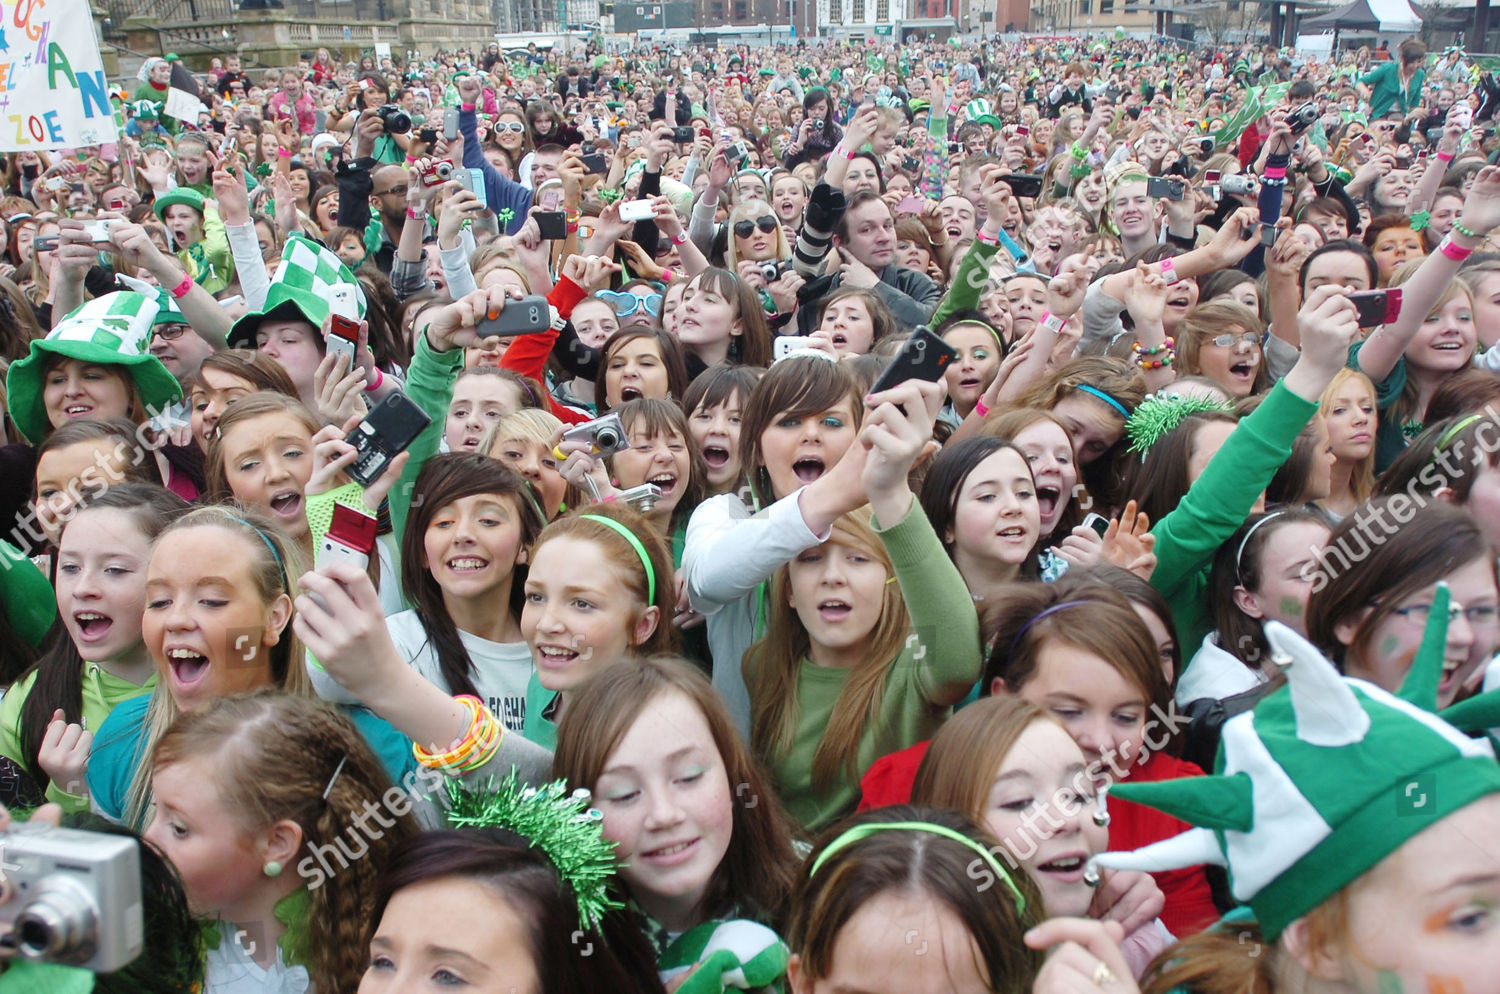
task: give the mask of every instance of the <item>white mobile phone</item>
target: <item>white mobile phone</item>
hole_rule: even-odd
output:
[[[619,209],[619,216],[622,221],[633,222],[649,220],[655,217],[653,201],[645,199],[641,199],[622,203]]]
[[[1082,522],[1083,526],[1091,529],[1102,538],[1107,530],[1109,525],[1109,519],[1097,513],[1089,513]]]
[[[799,349],[808,348],[809,338],[804,336],[785,336],[775,338],[773,348],[773,359],[778,361],[784,358],[790,353]]]

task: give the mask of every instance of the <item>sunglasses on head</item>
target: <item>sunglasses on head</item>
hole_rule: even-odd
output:
[[[644,297],[632,293],[603,290],[598,292],[596,296],[610,303],[618,317],[627,317],[642,309],[652,317],[660,316],[663,299],[663,294],[654,294]]]
[[[779,222],[774,216],[766,215],[760,217],[753,221],[747,219],[734,223],[733,232],[738,238],[745,239],[751,237],[756,228],[767,234],[773,233],[777,229]]]

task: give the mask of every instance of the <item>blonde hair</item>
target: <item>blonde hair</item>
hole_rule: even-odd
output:
[[[751,198],[734,205],[725,224],[728,231],[728,235],[725,259],[725,269],[736,276],[739,259],[737,239],[732,230],[735,223],[746,220],[753,221],[762,216],[777,217],[772,207],[766,200],[759,198]],[[776,235],[776,260],[786,260],[791,258],[792,253],[784,227],[778,220]]]
[[[172,523],[157,537],[157,544],[174,531],[197,527],[216,527],[237,535],[241,541],[240,551],[250,553],[249,571],[264,608],[268,608],[284,595],[290,598],[290,584],[310,567],[300,548],[286,538],[277,526],[257,510],[236,504],[197,508]],[[303,649],[292,631],[290,616],[277,642],[267,653],[271,683],[287,692],[306,698],[314,695],[303,661]],[[180,713],[164,683],[159,682],[150,697],[143,720],[137,755],[149,755]],[[140,762],[127,790],[123,811],[125,824],[140,830],[152,801],[150,763]],[[227,547],[216,550],[219,557],[229,553]]]
[[[1378,393],[1373,383],[1365,373],[1345,366],[1336,374],[1324,390],[1319,401],[1319,417],[1326,421],[1337,396],[1347,383],[1354,381],[1363,386],[1368,393],[1372,404],[1376,403]],[[1371,451],[1352,468],[1350,475],[1350,484],[1356,504],[1362,504],[1370,497],[1374,490],[1376,450],[1373,445]]]
[[[811,649],[811,638],[796,611],[789,604],[790,566],[783,566],[771,581],[770,614],[764,637],[746,651],[744,665],[746,680],[751,689],[751,743],[757,756],[770,767],[792,749],[802,718],[797,699],[798,674]],[[888,672],[901,651],[912,624],[899,584],[885,583],[879,620],[867,639],[867,647],[840,692],[816,750],[811,767],[813,787],[820,789],[831,785],[841,773],[854,780],[860,776],[858,746],[869,724],[878,714]],[[872,526],[872,509],[867,505],[837,518],[829,541],[860,550],[882,564],[889,575],[895,574],[887,551]]]

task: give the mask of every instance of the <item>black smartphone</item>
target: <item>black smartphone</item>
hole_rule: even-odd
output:
[[[1360,327],[1367,328],[1392,323],[1400,316],[1402,291],[1399,287],[1373,290],[1355,292],[1348,295],[1357,308]]]
[[[608,163],[604,153],[591,153],[581,157],[586,173],[590,175],[607,173],[608,169]]]
[[[384,472],[394,458],[408,447],[431,421],[430,416],[402,392],[398,390],[387,395],[345,439],[358,450],[358,456],[345,470],[348,475],[363,486],[368,487]]]
[[[508,300],[496,319],[482,321],[475,330],[480,337],[508,337],[545,332],[551,328],[551,311],[547,297],[540,295],[530,295],[517,300]]]
[[[948,152],[950,155],[959,153],[963,147],[957,141],[950,141],[948,144]]]
[[[431,128],[425,128],[418,131],[419,140],[425,144],[432,145],[436,143],[438,135],[438,130]]]
[[[1161,177],[1149,177],[1147,185],[1147,196],[1156,199],[1165,199],[1173,201],[1180,201],[1184,199],[1185,191],[1185,185],[1182,181]]]
[[[58,237],[54,235],[52,236],[43,236],[34,238],[33,243],[33,251],[38,253],[57,250],[58,244]]]
[[[879,393],[899,385],[911,379],[921,379],[935,382],[941,379],[947,367],[958,355],[958,351],[925,327],[918,327],[889,366],[883,371],[871,389],[871,393]]]
[[[533,214],[540,230],[541,238],[549,241],[565,239],[567,234],[566,227],[566,215],[560,211],[542,211]]]
[[[1033,174],[1013,174],[1000,177],[1010,188],[1017,198],[1035,198],[1040,196],[1042,188],[1042,176]]]
[[[693,142],[696,136],[693,126],[678,126],[673,129],[673,141],[677,144],[687,144]]]

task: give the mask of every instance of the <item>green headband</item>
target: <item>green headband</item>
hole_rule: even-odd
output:
[[[1436,464],[1442,452],[1453,440],[1458,434],[1483,418],[1483,414],[1472,414],[1459,421],[1444,434],[1434,448],[1430,462]]]
[[[636,552],[644,568],[648,584],[647,605],[654,603],[656,584],[655,572],[650,558],[644,546],[636,535],[623,524],[611,518],[599,515],[587,514],[580,516],[584,519],[602,523],[622,536]]]
[[[1018,915],[1025,915],[1026,899],[1008,872],[1004,869],[991,851],[973,839],[948,827],[928,822],[907,821],[902,822],[861,824],[847,830],[826,846],[813,864],[808,876],[815,876],[828,858],[845,848],[868,837],[875,832],[887,830],[899,830],[923,832],[940,836],[959,843],[975,851],[1006,885],[1013,897]]]

